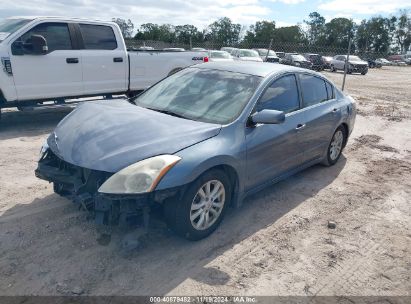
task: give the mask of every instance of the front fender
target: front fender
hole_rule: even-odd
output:
[[[162,179],[155,190],[161,190],[181,186],[192,182],[205,172],[214,167],[224,165],[229,166],[234,169],[238,177],[238,190],[242,192],[245,175],[244,173],[246,161],[246,150],[244,138],[244,131],[234,126],[227,128],[223,127],[220,133],[216,136],[186,148],[176,153],[181,159]]]

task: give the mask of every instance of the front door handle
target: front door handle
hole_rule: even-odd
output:
[[[115,57],[114,59],[113,57],[113,62],[123,62],[123,58],[121,57]]]
[[[306,124],[298,124],[296,128],[294,129],[298,130],[301,130],[305,128],[306,126]]]
[[[79,63],[79,59],[77,58],[66,58],[66,62],[69,64],[75,64]]]
[[[335,108],[332,110],[332,114],[335,114],[339,112],[341,110],[339,108]]]

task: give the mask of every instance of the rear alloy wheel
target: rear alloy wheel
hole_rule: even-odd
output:
[[[341,156],[344,145],[346,138],[346,132],[345,130],[341,125],[335,132],[329,145],[327,151],[327,157],[324,162],[325,165],[330,166],[334,165],[338,160]]]
[[[205,173],[192,183],[183,195],[182,199],[175,198],[174,200],[166,202],[164,210],[166,219],[169,226],[178,234],[190,240],[199,240],[208,236],[216,229],[222,220],[226,209],[231,199],[231,186],[228,177],[223,171],[215,169]]]

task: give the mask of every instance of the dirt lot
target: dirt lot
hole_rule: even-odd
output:
[[[54,194],[49,184],[35,178],[33,174],[41,145],[47,135],[69,110],[59,109],[26,113],[11,111],[4,112],[0,130],[0,295],[62,295],[79,294],[102,295],[240,295],[411,295],[411,68],[405,67],[393,67],[370,71],[368,75],[348,75],[346,88],[358,101],[359,112],[355,129],[342,158],[336,166],[328,168],[315,166],[248,199],[243,207],[228,212],[220,228],[210,238],[197,242],[184,241],[169,232],[161,221],[153,221],[149,239],[139,248],[129,253],[119,249],[122,231],[114,231],[111,242],[104,246],[97,242],[98,235],[93,221],[70,202]],[[339,85],[342,80],[342,73],[325,73]],[[336,229],[326,228],[329,220],[336,221]]]

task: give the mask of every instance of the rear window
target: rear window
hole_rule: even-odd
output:
[[[113,50],[117,48],[117,43],[115,35],[113,30],[110,26],[96,25],[84,24],[80,24],[80,27],[84,43],[85,50],[86,49]]]

